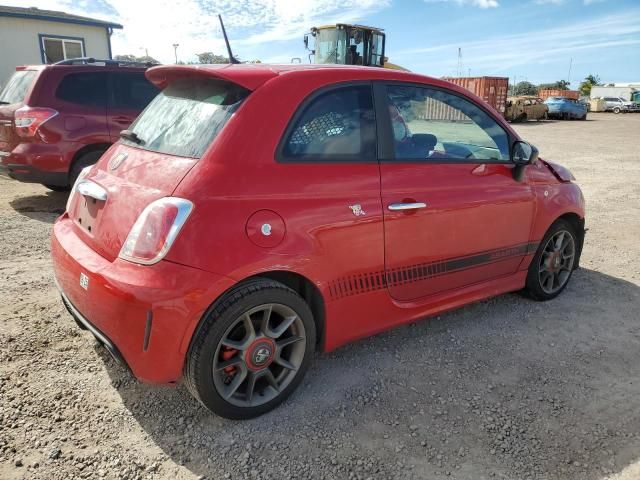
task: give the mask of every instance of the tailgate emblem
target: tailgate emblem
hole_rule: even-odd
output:
[[[88,290],[89,280],[88,276],[83,273],[80,273],[80,285],[83,289]]]
[[[108,166],[110,170],[114,170],[118,168],[128,156],[127,152],[122,152],[112,157],[109,161]]]

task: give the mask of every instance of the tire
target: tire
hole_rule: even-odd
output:
[[[72,186],[74,185],[76,180],[81,172],[85,167],[90,166],[96,163],[105,152],[105,150],[96,150],[84,154],[75,161],[72,166],[69,173],[69,185]]]
[[[307,303],[294,291],[281,283],[267,279],[255,279],[238,285],[211,306],[194,334],[185,363],[185,383],[192,394],[202,405],[217,415],[230,419],[249,419],[265,413],[275,408],[287,398],[301,382],[312,359],[315,348],[315,325],[312,313]],[[288,323],[286,329],[277,334]],[[253,329],[253,337],[248,329]]]
[[[613,109],[613,113],[616,114],[622,113],[621,112],[621,111],[620,107],[614,107]]]
[[[577,264],[579,248],[579,241],[575,231],[571,224],[563,219],[559,219],[551,225],[540,244],[529,267],[524,292],[530,297],[539,301],[544,301],[552,299],[559,295],[566,287]],[[554,275],[553,279],[549,283],[549,275]],[[561,245],[557,245],[560,237]],[[570,259],[565,257],[570,255]]]
[[[42,184],[47,188],[55,192],[66,192],[70,190],[70,187],[68,186],[64,186],[52,185]]]

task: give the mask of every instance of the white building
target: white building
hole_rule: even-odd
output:
[[[115,23],[54,11],[31,8],[0,6],[0,87],[8,79],[18,65],[27,65],[51,63],[65,59],[80,57],[91,57],[103,59],[111,59],[111,35],[114,29],[123,29],[122,25]]]

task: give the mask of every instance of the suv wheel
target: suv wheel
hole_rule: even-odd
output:
[[[92,151],[84,154],[75,161],[72,166],[69,173],[69,185],[73,186],[80,173],[85,167],[90,166],[96,163],[105,152],[104,150],[99,150],[95,151]]]
[[[529,267],[525,288],[525,292],[533,299],[542,301],[554,298],[561,293],[568,283],[576,264],[578,241],[574,229],[567,221],[559,219],[550,227],[542,241]]]
[[[186,360],[185,373],[186,384],[193,395],[207,408],[217,415],[232,419],[248,419],[272,410],[289,396],[302,380],[312,358],[315,346],[315,327],[312,314],[308,305],[296,292],[281,283],[266,279],[257,279],[239,285],[214,304],[205,315],[204,319],[194,335]]]
[[[613,113],[615,114],[619,114],[621,111],[620,107],[614,107],[613,109]]]

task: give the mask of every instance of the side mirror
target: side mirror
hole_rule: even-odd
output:
[[[517,166],[523,166],[534,163],[538,160],[538,149],[534,146],[526,142],[522,141],[515,141],[512,151],[512,162]]]
[[[520,183],[523,180],[525,167],[536,162],[538,158],[538,150],[535,146],[523,141],[516,141],[513,146],[511,159],[515,166],[513,170],[513,179]]]
[[[309,41],[308,34],[305,34],[303,40],[304,41],[305,49],[309,50],[308,49]]]

